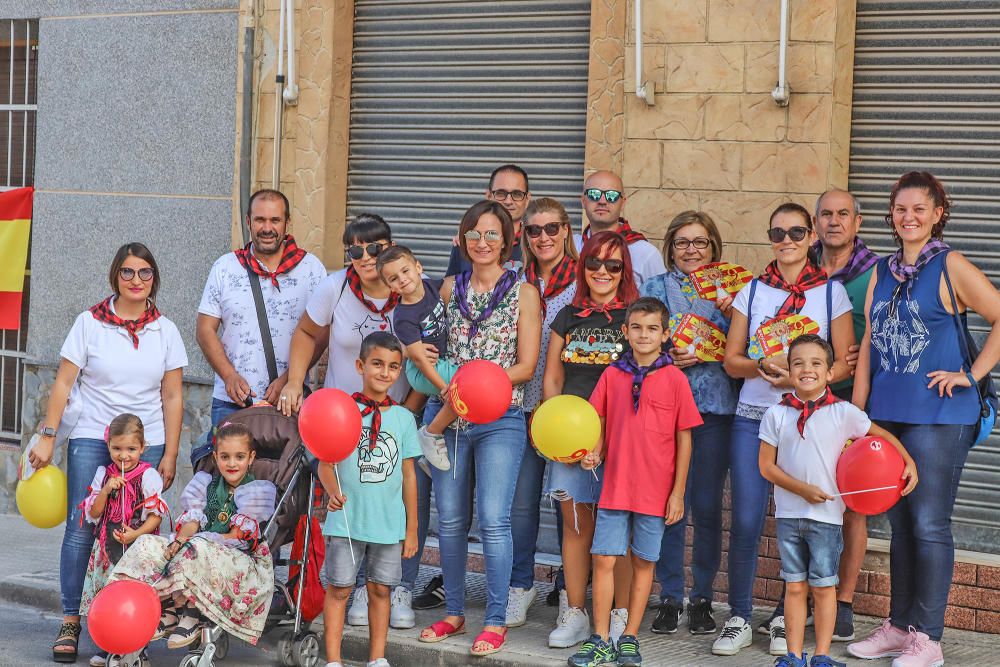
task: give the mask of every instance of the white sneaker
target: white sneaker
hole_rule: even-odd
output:
[[[586,611],[582,609],[568,606],[559,616],[556,627],[548,636],[548,646],[552,648],[570,648],[590,637],[590,622]]]
[[[346,619],[348,625],[357,626],[368,626],[368,596],[366,587],[363,585],[356,588],[351,606],[349,607]]]
[[[367,662],[367,667],[391,667],[390,663],[388,662],[386,658],[382,657],[375,660]]]
[[[103,667],[107,664],[108,658],[108,653],[101,651],[90,658],[89,663],[90,667]]]
[[[408,629],[414,627],[415,623],[415,617],[412,607],[412,592],[402,586],[396,586],[392,593],[391,600],[390,627],[398,629]]]
[[[418,438],[422,452],[427,462],[439,470],[446,471],[450,469],[450,463],[444,435],[436,435],[429,433],[424,424],[418,431]]]
[[[563,615],[569,607],[568,599],[568,595],[565,589],[559,590],[559,604],[558,609],[557,624],[558,624]]]
[[[752,627],[741,617],[733,616],[724,626],[719,636],[712,645],[712,653],[716,655],[730,656],[738,654],[741,649],[750,646],[752,642]]]
[[[770,639],[769,650],[770,655],[777,656],[784,656],[788,652],[785,629],[785,621],[784,616],[779,616],[774,618],[771,622],[769,630]]]
[[[525,624],[528,610],[536,598],[537,594],[537,590],[533,587],[527,589],[511,587],[509,590],[509,595],[506,613],[506,623],[507,627],[519,627]]]
[[[624,634],[628,621],[628,610],[623,608],[613,609],[611,613],[609,634],[611,641],[617,644],[620,637]]]

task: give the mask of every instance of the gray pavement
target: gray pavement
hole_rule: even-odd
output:
[[[48,665],[49,647],[58,622],[59,601],[58,586],[59,547],[62,533],[60,528],[44,531],[31,527],[18,516],[0,514],[0,534],[6,547],[0,551],[0,624],[3,640],[0,644],[0,667],[11,665]],[[557,609],[545,606],[544,598],[550,587],[539,583],[539,596],[531,610],[525,626],[511,630],[504,652],[485,658],[471,658],[468,653],[474,635],[481,623],[485,604],[485,581],[482,575],[469,575],[467,593],[468,633],[437,644],[421,644],[417,639],[420,629],[443,616],[443,609],[419,612],[415,629],[390,631],[389,661],[396,667],[435,665],[474,665],[481,667],[525,665],[562,666],[572,651],[547,649],[546,638],[554,623]],[[705,666],[738,667],[773,664],[773,658],[767,655],[767,638],[756,634],[753,646],[728,659],[710,655],[712,636],[691,636],[682,620],[680,631],[672,636],[655,636],[647,630],[653,614],[649,611],[639,637],[646,666]],[[945,654],[950,664],[977,665],[995,664],[1000,658],[1000,636],[947,629],[944,636]],[[277,664],[272,639],[266,636],[256,648],[234,642],[224,664],[237,665]],[[367,628],[349,628],[345,634],[345,657],[361,662],[367,658]],[[168,652],[161,646],[154,646],[150,656],[154,665],[175,665],[182,656],[179,652]],[[851,665],[889,666],[889,660],[867,662],[848,658],[843,645],[834,645],[834,657]],[[857,632],[862,636],[877,624],[877,619],[859,618]],[[728,616],[728,608],[716,603],[715,616],[720,626]],[[417,590],[437,571],[424,566]],[[754,613],[754,626],[770,613],[762,608]],[[89,657],[92,646],[87,639],[80,655]],[[807,651],[812,638],[807,636]]]

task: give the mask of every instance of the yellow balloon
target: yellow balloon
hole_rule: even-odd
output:
[[[49,465],[34,472],[29,479],[20,481],[16,489],[16,502],[18,510],[29,523],[38,528],[53,528],[64,522],[67,514],[67,482],[65,474],[55,465]]]
[[[530,432],[535,449],[544,457],[552,461],[569,462],[578,461],[593,449],[600,437],[601,429],[599,416],[591,404],[581,397],[570,395],[561,395],[550,398],[537,408],[532,419]]]

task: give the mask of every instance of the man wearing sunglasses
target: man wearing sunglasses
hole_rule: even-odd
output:
[[[313,291],[327,275],[326,269],[318,258],[298,248],[292,235],[287,233],[289,218],[289,203],[284,194],[275,190],[262,190],[251,195],[246,222],[252,240],[246,247],[223,255],[213,265],[205,286],[197,319],[196,340],[216,374],[212,403],[212,425],[217,425],[230,414],[257,400],[263,400],[277,406],[286,380],[291,337]],[[268,327],[273,362],[269,361],[262,334],[262,324]],[[264,309],[260,314],[251,281],[257,281]],[[274,365],[275,377],[271,377],[270,364]]]
[[[519,241],[524,214],[531,200],[527,173],[519,165],[507,164],[499,167],[492,172],[485,198],[499,202],[510,214],[514,223],[515,243],[512,256],[505,267],[521,272],[522,267],[521,245]],[[453,241],[453,245],[445,277],[471,270],[471,263],[461,255],[457,237]]]
[[[613,231],[623,234],[628,244],[636,285],[640,287],[646,279],[666,272],[664,261],[659,250],[640,233],[631,228],[627,220],[622,217],[625,200],[622,180],[614,173],[602,170],[592,174],[586,179],[581,200],[588,224],[581,235],[574,235],[574,240],[579,251],[585,241],[593,233],[604,231]]]

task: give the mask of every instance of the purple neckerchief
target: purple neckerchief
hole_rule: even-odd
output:
[[[870,269],[878,262],[878,256],[868,248],[860,238],[856,236],[851,256],[847,264],[831,276],[829,280],[835,280],[844,283],[850,282]],[[817,258],[822,259],[822,245],[818,240],[812,246]]]
[[[468,295],[471,278],[471,271],[467,271],[457,275],[455,281],[456,302],[463,317],[470,322],[469,336],[470,340],[475,337],[481,324],[490,317],[496,308],[505,297],[509,291],[517,282],[517,273],[506,269],[493,289],[487,305],[477,317],[473,317],[468,301]]]
[[[624,371],[632,375],[632,399],[634,411],[638,411],[642,385],[646,377],[650,373],[673,363],[672,358],[668,352],[663,351],[655,361],[648,366],[640,367],[636,362],[632,351],[630,348],[622,357],[610,364],[610,366]]]
[[[893,276],[899,283],[894,291],[893,301],[897,302],[905,288],[905,299],[909,301],[912,282],[918,274],[932,259],[941,254],[950,251],[950,246],[942,240],[931,238],[920,251],[916,260],[912,265],[903,265],[903,249],[899,249],[889,257],[888,266]]]

